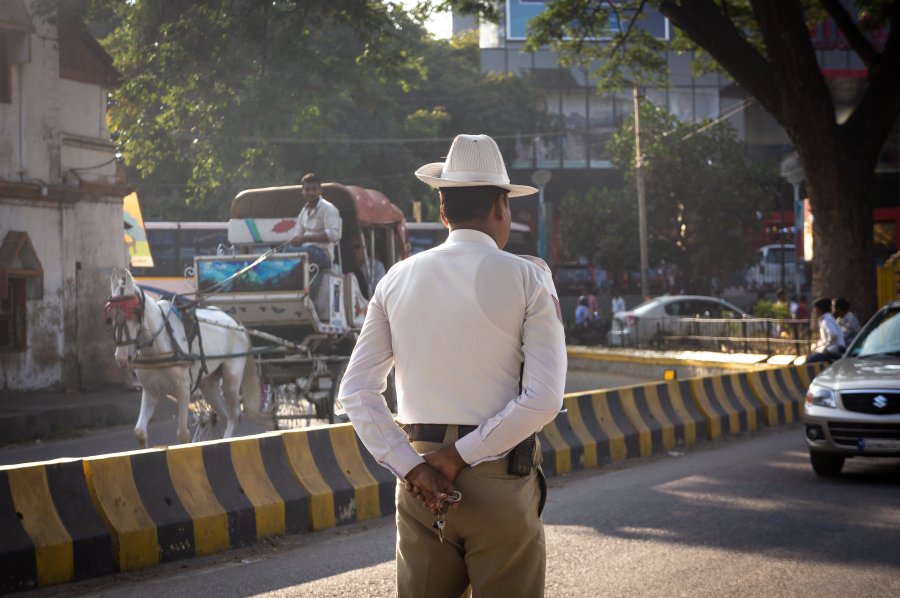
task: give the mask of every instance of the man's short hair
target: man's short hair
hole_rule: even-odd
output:
[[[823,313],[830,313],[832,306],[831,299],[827,297],[820,297],[815,300],[813,306],[818,309]]]
[[[494,186],[474,186],[470,187],[440,187],[441,201],[440,206],[441,214],[450,224],[474,219],[484,219],[489,215],[498,195],[506,195],[510,193],[505,189]]]
[[[306,183],[312,184],[316,184],[321,185],[321,181],[315,172],[311,172],[306,174],[300,179],[299,183],[303,185],[308,184]]]
[[[839,310],[844,311],[849,311],[850,306],[849,301],[845,298],[841,297],[834,300],[834,307]]]

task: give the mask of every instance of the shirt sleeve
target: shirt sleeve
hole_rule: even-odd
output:
[[[534,281],[527,301],[523,333],[524,362],[521,392],[498,413],[483,423],[475,431],[456,441],[456,447],[463,460],[470,465],[500,458],[529,435],[539,430],[556,417],[562,405],[567,364],[565,341],[560,308],[551,274],[548,269],[540,273],[539,280]]]
[[[385,467],[401,479],[424,460],[410,444],[405,433],[395,421],[381,394],[386,388],[386,380],[394,362],[390,326],[382,305],[381,295],[377,291],[369,305],[365,321],[341,383],[336,407],[346,413],[363,443],[379,464]]]
[[[341,240],[342,232],[342,221],[338,209],[335,207],[327,211],[324,216],[325,234],[330,242],[335,243]]]

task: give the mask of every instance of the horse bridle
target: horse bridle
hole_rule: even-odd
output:
[[[166,327],[167,315],[161,311],[163,318],[163,322],[159,329],[154,333],[146,343],[140,344],[141,333],[147,330],[144,326],[143,316],[145,311],[146,299],[143,289],[135,285],[138,293],[124,295],[124,286],[120,286],[118,296],[109,296],[103,308],[107,318],[112,325],[113,338],[115,347],[134,346],[136,352],[153,345],[156,339]],[[138,329],[133,339],[126,322],[133,319],[138,323]]]

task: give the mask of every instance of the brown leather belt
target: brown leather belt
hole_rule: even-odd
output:
[[[410,441],[420,441],[442,443],[444,440],[448,426],[453,424],[406,424],[402,426],[406,433]],[[461,438],[475,430],[478,427],[474,425],[457,425],[458,431],[457,439]]]

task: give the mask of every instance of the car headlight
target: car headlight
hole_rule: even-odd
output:
[[[819,406],[835,408],[836,406],[834,391],[825,387],[813,384],[809,388],[806,395],[806,406]]]

